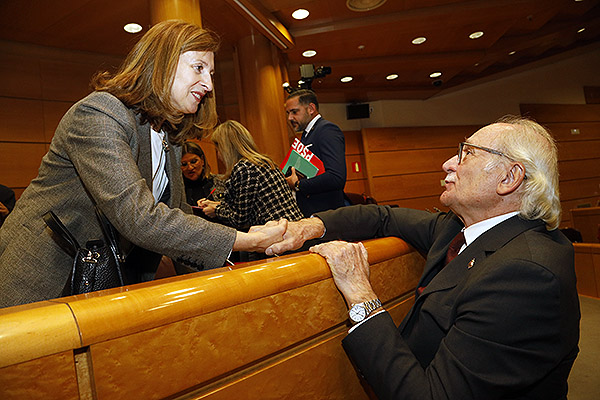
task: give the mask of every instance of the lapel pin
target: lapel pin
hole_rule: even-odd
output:
[[[474,266],[475,262],[475,258],[474,258],[471,260],[470,261],[468,265],[468,269],[470,269]]]

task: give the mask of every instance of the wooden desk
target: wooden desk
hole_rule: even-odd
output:
[[[0,398],[4,400],[23,399],[201,399],[330,398],[369,399],[340,344],[348,329],[346,306],[332,279],[327,263],[318,254],[299,254],[240,265],[231,270],[224,268],[115,289],[0,310]],[[371,277],[375,289],[398,324],[413,303],[413,292],[424,265],[423,258],[396,237],[365,241],[372,267]]]

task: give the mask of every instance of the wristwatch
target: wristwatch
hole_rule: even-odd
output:
[[[372,300],[361,303],[355,304],[352,305],[349,311],[349,316],[352,321],[356,323],[362,321],[368,317],[374,310],[382,306],[381,300],[377,299]]]

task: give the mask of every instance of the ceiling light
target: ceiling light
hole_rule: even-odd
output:
[[[349,82],[353,80],[353,77],[349,76],[345,76],[347,77],[343,77],[339,80],[344,83],[345,83]]]
[[[515,54],[516,52],[517,51],[512,51],[507,54],[510,56],[511,56]]]
[[[124,26],[124,30],[129,33],[137,33],[141,31],[142,30],[142,26],[136,23],[129,23]]]
[[[292,13],[292,17],[295,19],[300,20],[307,18],[309,15],[310,14],[308,10],[304,9],[297,9]]]
[[[434,72],[429,75],[431,79],[432,78],[436,78],[441,76],[442,74],[442,73],[438,71],[439,72]]]
[[[385,77],[387,78],[385,79],[390,80],[394,80],[398,78],[400,76],[397,74],[391,74]]]
[[[353,11],[363,12],[364,11],[369,11],[377,8],[384,4],[387,0],[347,0],[346,3],[348,8]]]
[[[308,58],[311,57],[315,56],[318,53],[314,50],[307,50],[302,53],[303,56]]]
[[[358,50],[362,50],[361,51],[365,49],[365,45],[362,45],[362,44],[358,46]]]
[[[583,33],[581,32],[585,31],[586,28],[582,28],[578,30],[577,33]]]
[[[477,39],[483,36],[484,34],[485,33],[481,31],[478,31],[471,33],[469,36],[470,39]]]
[[[418,37],[412,40],[412,44],[417,45],[424,43],[427,39],[424,37]]]

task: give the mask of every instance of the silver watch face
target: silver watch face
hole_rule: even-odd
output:
[[[349,311],[349,316],[351,320],[355,322],[359,322],[365,319],[366,315],[366,310],[363,304],[354,304]]]

